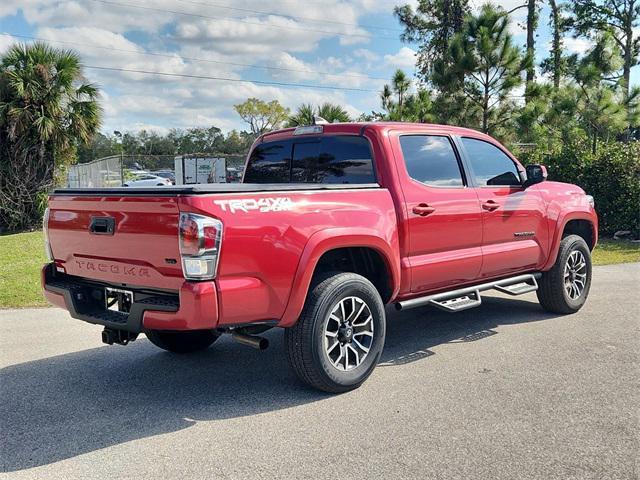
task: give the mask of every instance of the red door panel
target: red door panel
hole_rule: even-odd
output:
[[[544,263],[547,229],[545,219],[546,207],[542,198],[536,191],[524,189],[522,185],[523,170],[520,164],[501,146],[496,141],[477,138],[461,137],[460,140],[482,209],[483,231],[483,259],[481,273],[482,278],[501,276],[534,269]]]
[[[472,281],[479,276],[482,259],[482,213],[475,189],[466,187],[453,142],[447,135],[431,131],[427,134],[392,135],[391,139],[405,202],[406,216],[409,229],[409,236],[406,261],[411,269],[411,292],[422,292],[446,288],[458,284]],[[448,179],[446,173],[435,175],[444,168],[444,161],[450,161],[455,172],[450,171],[452,178]],[[448,153],[445,157],[438,157],[437,152],[445,148]],[[437,137],[435,142],[432,138],[422,141],[423,137]],[[415,137],[409,141],[404,137]],[[458,182],[457,186],[446,186]]]
[[[547,227],[545,221],[545,206],[541,197],[537,192],[525,190],[521,187],[486,187],[476,189],[483,209],[483,261],[481,273],[482,278],[504,275],[524,270],[534,269],[545,261],[545,253],[543,247],[546,243]],[[487,203],[495,205],[487,209]]]

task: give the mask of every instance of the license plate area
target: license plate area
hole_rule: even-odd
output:
[[[132,291],[115,288],[105,287],[105,307],[107,310],[125,313],[129,313],[134,299],[133,293]]]

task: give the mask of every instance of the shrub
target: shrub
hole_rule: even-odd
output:
[[[592,162],[588,165],[583,174],[583,182],[585,190],[590,194],[594,196],[600,222],[600,229],[603,233],[612,234],[619,230],[631,230],[637,236],[640,232],[640,142],[623,143],[619,142],[601,146]]]
[[[628,143],[616,142],[599,144],[595,154],[591,152],[591,147],[587,142],[579,140],[571,144],[566,144],[551,152],[537,150],[522,153],[520,157],[525,164],[540,163],[548,167],[550,180],[577,184],[594,197],[599,218],[600,233],[611,235],[618,230],[630,230],[637,236],[640,232],[640,142],[634,141]]]

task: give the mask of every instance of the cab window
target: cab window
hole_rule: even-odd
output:
[[[327,184],[363,184],[376,182],[370,145],[366,138],[352,135],[314,136],[265,143],[257,146],[250,156],[244,179],[244,183],[304,183]]]
[[[372,157],[368,141],[365,137],[353,136],[325,136],[314,142],[294,143],[294,148],[292,164],[292,183],[354,184],[375,183]]]
[[[485,141],[471,138],[463,137],[461,140],[469,159],[476,183],[479,187],[486,186],[521,186],[520,175],[515,163],[499,148]]]
[[[245,183],[290,183],[291,141],[279,141],[260,144],[254,148],[249,159],[244,179]]]
[[[462,175],[456,153],[451,142],[447,136],[427,135],[408,135],[400,137],[401,148],[408,173],[411,178],[427,185],[438,187],[459,187],[464,186]]]

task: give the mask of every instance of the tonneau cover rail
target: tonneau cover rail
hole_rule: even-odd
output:
[[[94,196],[98,195],[113,196],[126,196],[145,195],[164,196],[187,195],[216,194],[255,192],[265,192],[317,190],[347,190],[380,188],[379,184],[374,183],[362,184],[312,184],[308,183],[290,184],[226,184],[220,183],[218,184],[201,184],[174,186],[158,187],[119,187],[97,188],[59,188],[54,190],[52,194],[65,195],[85,195]]]

